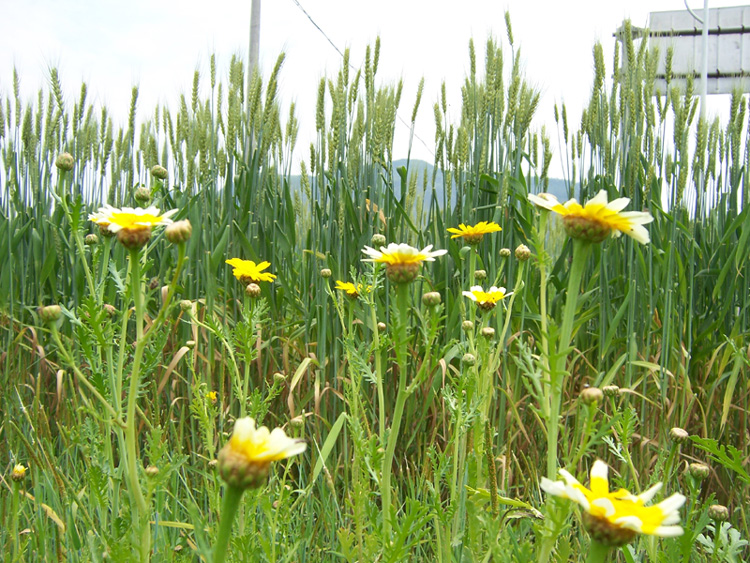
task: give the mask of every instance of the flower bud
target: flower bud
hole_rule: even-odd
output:
[[[146,467],[145,472],[147,476],[151,478],[156,477],[159,473],[159,468],[153,465],[150,465]]]
[[[151,201],[151,193],[149,189],[143,186],[139,186],[134,193],[134,198],[137,202],[142,203],[147,203]]]
[[[286,381],[286,375],[280,372],[274,372],[273,377],[274,381],[278,383],[282,383]]]
[[[386,329],[387,328],[385,323],[383,322],[378,322],[377,324],[377,328],[379,332],[384,332]]]
[[[143,228],[134,229],[124,228],[116,232],[117,239],[123,246],[129,250],[136,250],[141,248],[147,244],[151,237],[151,227],[146,227]]]
[[[67,172],[72,170],[74,166],[74,158],[69,152],[64,152],[59,154],[55,162],[55,166],[60,170],[64,172]]]
[[[474,273],[475,279],[480,281],[486,279],[487,275],[486,270],[481,269],[477,269]]]
[[[728,508],[725,506],[717,504],[709,506],[708,513],[710,518],[715,521],[720,522],[724,522],[728,520],[730,516]]]
[[[332,272],[331,269],[327,268],[324,268],[320,270],[320,273],[321,277],[325,278],[329,278],[332,276]]]
[[[466,332],[473,330],[474,326],[474,323],[470,320],[466,320],[462,322],[462,329]]]
[[[530,257],[531,253],[529,248],[525,244],[520,244],[515,251],[515,255],[516,259],[522,262],[527,261]]]
[[[185,342],[185,346],[190,349],[194,349],[196,342],[195,340],[188,340]]]
[[[511,252],[509,248],[502,248],[501,250],[500,248],[499,254],[502,258],[506,258],[510,256],[511,254]]]
[[[185,242],[190,239],[192,232],[192,226],[189,220],[188,219],[177,221],[167,226],[165,230],[165,235],[168,241],[174,244],[180,244]]]
[[[698,462],[694,462],[689,464],[689,468],[688,470],[691,476],[698,481],[702,481],[708,477],[710,473],[710,467],[703,463]]]
[[[246,287],[246,294],[251,298],[258,298],[261,294],[261,289],[259,285],[255,283],[249,283]]]
[[[11,479],[15,482],[19,482],[23,481],[26,475],[27,469],[24,465],[20,464],[16,464],[13,468],[11,474]]]
[[[481,330],[481,335],[487,339],[493,339],[495,336],[495,329],[492,327],[483,327]]]
[[[209,392],[208,392],[207,396],[209,400],[212,404],[217,404],[218,400],[218,393],[215,391],[211,391]]]
[[[619,396],[620,388],[616,385],[608,385],[603,387],[602,386],[602,391],[605,397],[612,398]]]
[[[374,233],[371,239],[371,242],[374,248],[378,248],[386,245],[386,237],[383,235],[379,233]]]
[[[167,169],[160,165],[154,165],[150,171],[152,176],[156,178],[161,180],[165,180],[168,176]]]
[[[158,277],[152,277],[149,281],[149,290],[153,290],[157,289],[160,285],[160,281]]]
[[[423,295],[422,300],[424,305],[430,307],[435,307],[441,303],[441,296],[439,292],[428,292]]]
[[[89,246],[95,245],[98,244],[99,240],[98,236],[96,234],[90,233],[84,238],[84,243]]]
[[[117,313],[117,309],[112,305],[107,303],[103,305],[103,308],[106,314],[110,317],[114,317]]]
[[[208,467],[213,470],[216,468],[218,464],[218,460],[217,459],[213,459],[208,462]]]
[[[583,389],[579,395],[579,399],[586,405],[597,405],[601,402],[603,398],[603,394],[602,390],[596,387],[588,387]]]
[[[683,429],[678,427],[675,427],[670,430],[669,435],[670,439],[677,444],[681,444],[685,442],[690,438],[688,432]]]
[[[476,358],[473,354],[469,353],[466,353],[462,358],[462,363],[467,364],[465,365],[473,366],[476,362]]]
[[[182,311],[186,312],[191,311],[193,306],[192,301],[188,300],[181,300],[179,304]]]
[[[290,425],[294,428],[300,428],[304,426],[305,418],[303,415],[299,415],[297,416],[296,416],[290,420]]]
[[[58,305],[47,305],[49,306],[42,307],[39,312],[42,320],[47,323],[54,322],[60,319],[62,314],[62,308]]]

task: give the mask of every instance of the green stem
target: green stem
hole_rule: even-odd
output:
[[[141,279],[140,256],[138,249],[132,249],[130,253],[131,269],[131,288],[134,304],[136,320],[136,344],[131,372],[128,396],[125,434],[126,444],[126,459],[127,477],[133,504],[133,520],[136,527],[136,534],[140,536],[140,547],[141,561],[148,561],[148,555],[150,551],[150,534],[148,534],[147,517],[148,506],[140,484],[136,460],[137,456],[136,447],[136,409],[138,392],[140,381],[140,365],[144,350],[143,319],[144,315],[143,306],[143,296],[141,288]]]
[[[243,490],[228,484],[223,501],[220,519],[219,531],[214,550],[213,563],[223,563],[226,558],[232,526],[242,498]]]
[[[12,554],[11,561],[14,562],[18,559],[19,549],[18,522],[20,485],[21,484],[14,480],[12,482],[12,500],[10,516],[11,520],[11,532]]]
[[[383,511],[383,538],[384,542],[390,542],[391,520],[391,476],[392,464],[399,433],[401,421],[407,396],[406,383],[407,374],[406,365],[408,300],[410,285],[406,283],[401,283],[396,285],[397,294],[396,301],[398,316],[395,334],[396,357],[399,370],[399,382],[391,429],[388,435],[387,445],[383,459],[381,490],[381,495]]]
[[[547,435],[548,447],[547,471],[549,479],[555,479],[557,471],[557,459],[559,428],[559,416],[567,360],[569,355],[579,291],[588,256],[591,252],[592,244],[578,239],[572,239],[573,245],[573,255],[561,328],[558,343],[557,354],[554,360],[550,374],[549,398],[550,412]]]
[[[589,553],[587,559],[587,563],[603,563],[609,560],[608,555],[611,548],[610,547],[592,539],[589,549]]]
[[[381,444],[385,443],[385,423],[386,419],[385,410],[385,404],[383,382],[384,376],[382,368],[382,363],[379,334],[377,326],[377,320],[376,309],[373,303],[371,310],[371,320],[373,335],[375,367],[377,382],[379,434]]]

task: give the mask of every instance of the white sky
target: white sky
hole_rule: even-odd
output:
[[[434,135],[433,104],[438,100],[441,82],[445,80],[454,123],[458,121],[461,85],[469,67],[468,42],[473,37],[477,50],[477,69],[483,68],[484,46],[490,34],[503,43],[508,69],[510,61],[503,12],[510,11],[516,48],[520,48],[527,81],[540,89],[542,97],[533,127],[547,126],[557,154],[557,136],[553,116],[553,104],[566,102],[571,129],[576,128],[590,92],[593,76],[592,47],[597,40],[603,42],[607,72],[612,73],[613,33],[626,17],[637,26],[646,26],[649,12],[686,9],[682,0],[462,0],[298,0],[312,18],[341,50],[349,46],[353,66],[363,66],[365,48],[381,36],[381,52],[378,76],[381,84],[405,80],[400,113],[405,122],[410,119],[419,80],[424,76],[426,84],[417,120],[417,134],[427,145],[416,142],[411,157],[433,161]],[[203,94],[207,92],[210,54],[216,52],[220,80],[227,84],[226,68],[232,54],[247,55],[251,0],[128,0],[0,0],[0,93],[11,95],[13,66],[19,70],[23,98],[31,101],[48,80],[50,66],[58,66],[68,100],[77,98],[82,80],[87,82],[90,102],[105,104],[121,124],[126,121],[132,85],[139,84],[139,118],[150,117],[157,102],[175,108],[181,92],[190,93],[194,69],[201,69]],[[322,76],[335,77],[342,59],[292,0],[265,0],[261,11],[261,68],[266,76],[282,49],[287,56],[278,85],[284,120],[291,100],[296,102],[300,127],[296,158],[307,158],[309,144],[314,137],[314,112],[318,82]],[[396,132],[395,158],[405,157],[409,130],[402,124]],[[749,0],[725,0],[710,7],[745,5]],[[704,5],[698,0],[692,0],[691,7],[698,12]]]

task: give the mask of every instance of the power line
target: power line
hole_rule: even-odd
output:
[[[291,0],[299,8],[312,24],[325,38],[330,44],[339,54],[342,58],[346,58],[344,54],[323,30],[313,19],[300,3],[299,0]],[[414,132],[414,138],[421,142],[430,154],[434,155],[434,153],[423,139]],[[397,113],[396,116],[403,124],[409,128],[412,126]],[[356,68],[349,62],[349,67],[356,71]]]

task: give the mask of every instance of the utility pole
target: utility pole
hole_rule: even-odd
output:
[[[252,78],[254,71],[258,68],[259,60],[260,26],[261,6],[261,0],[252,0],[251,7],[249,46],[247,74],[247,91],[249,94]]]

